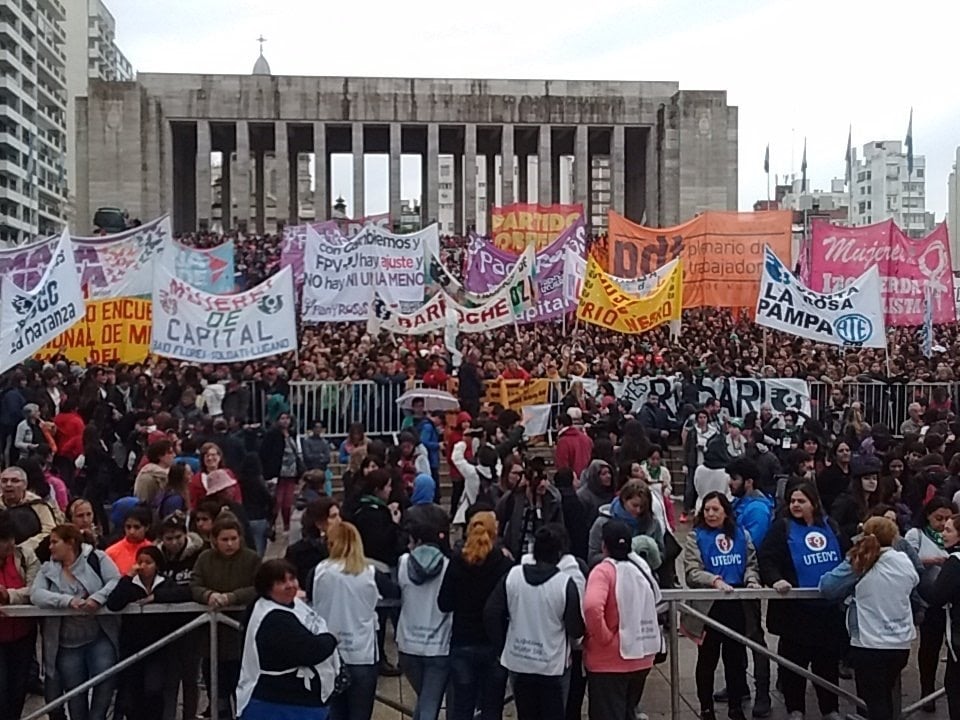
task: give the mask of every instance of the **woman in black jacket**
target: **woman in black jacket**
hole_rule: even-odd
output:
[[[304,589],[308,601],[312,600],[313,580],[313,573],[318,564],[329,557],[329,551],[327,543],[327,530],[330,525],[340,522],[340,506],[332,497],[322,497],[308,504],[302,515],[302,539],[287,548],[285,559],[293,564],[297,571],[297,576],[300,587]]]
[[[931,610],[950,606],[948,621],[950,623],[952,643],[948,648],[946,669],[943,680],[948,703],[949,717],[953,720],[960,718],[960,515],[953,515],[946,523],[942,534],[945,549],[951,554],[942,565],[938,576],[929,595],[924,598],[929,604]]]
[[[829,457],[830,463],[822,472],[818,472],[816,484],[824,507],[829,510],[833,508],[835,500],[850,487],[853,478],[852,469],[852,447],[848,440],[841,438],[834,445]]]
[[[787,500],[786,515],[777,519],[771,526],[758,552],[760,574],[764,585],[785,593],[792,588],[817,588],[821,577],[842,562],[849,545],[834,522],[825,516],[816,487],[805,482],[793,487]],[[802,667],[810,667],[814,673],[831,683],[838,684],[840,659],[846,649],[847,637],[842,605],[818,600],[777,600],[769,603],[767,614],[768,632],[780,636],[778,654]],[[787,713],[804,713],[806,680],[784,669],[780,674]],[[829,720],[836,720],[839,706],[837,696],[817,686],[816,690],[821,714]]]
[[[466,539],[461,551],[452,557],[442,581],[437,600],[440,611],[453,613],[450,647],[450,676],[452,703],[447,716],[451,720],[473,720],[474,710],[479,707],[481,720],[500,720],[503,712],[503,701],[507,672],[501,665],[493,640],[487,636],[483,621],[483,612],[487,600],[514,564],[496,545],[498,530],[495,514],[482,506],[474,505],[466,513]]]
[[[160,547],[163,557],[161,572],[166,584],[163,593],[169,602],[183,603],[192,602],[191,583],[194,565],[201,552],[207,547],[200,536],[188,530],[186,514],[178,511],[163,519],[160,528]],[[182,687],[183,718],[195,718],[199,702],[199,685],[197,680],[200,666],[199,633],[193,632],[173,642],[165,655],[163,705],[164,709],[163,720],[174,720],[176,716],[177,701]],[[170,617],[178,619],[176,625],[180,626],[193,618],[187,614],[178,614]]]
[[[869,510],[876,505],[889,503],[893,494],[889,479],[880,477],[882,463],[874,457],[865,457],[854,464],[852,475],[847,490],[839,495],[829,508],[829,515],[836,523],[843,535],[849,540],[859,534],[859,525],[869,517]]]
[[[406,550],[407,540],[400,524],[400,511],[397,503],[390,501],[392,486],[391,476],[384,470],[377,470],[364,477],[359,498],[348,520],[355,525],[361,537],[366,558],[373,561],[378,571],[390,573],[394,578],[400,557]],[[379,619],[377,637],[381,674],[387,676],[398,676],[401,672],[386,660],[384,649],[387,619],[392,619],[395,628],[399,615],[398,608],[378,608],[377,613]]]
[[[117,613],[133,603],[142,605],[153,602],[167,603],[176,601],[175,584],[167,582],[162,573],[164,561],[160,548],[151,545],[140,548],[136,555],[136,563],[128,574],[122,577],[108,598],[106,608]],[[149,720],[162,720],[164,713],[164,668],[166,649],[147,656],[124,671],[117,702],[125,717]],[[127,658],[169,634],[176,626],[176,616],[152,615],[125,615],[122,620],[120,639],[120,658]]]
[[[266,552],[267,542],[271,532],[276,514],[274,499],[264,480],[264,476],[259,456],[255,453],[246,453],[237,472],[237,476],[243,498],[242,505],[251,529],[257,553],[262,558]]]

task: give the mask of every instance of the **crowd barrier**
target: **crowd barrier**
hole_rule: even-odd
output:
[[[424,386],[421,379],[402,382],[382,382],[371,380],[354,381],[290,381],[289,405],[301,433],[307,433],[317,419],[326,425],[328,437],[345,438],[351,424],[360,422],[369,436],[386,437],[398,435],[406,413],[399,408],[397,400],[406,391]],[[900,425],[908,418],[908,406],[913,402],[950,407],[955,411],[960,405],[960,383],[906,383],[852,382],[831,384],[817,381],[807,383],[812,416],[829,428],[846,422],[847,414],[832,410],[831,395],[835,388],[839,388],[847,405],[856,401],[862,404],[865,423],[883,423],[899,436]],[[551,404],[551,427],[553,427],[564,397],[574,380],[567,378],[539,378],[525,383],[521,381],[488,381],[484,400],[519,409],[525,404]],[[251,398],[246,422],[268,424],[268,398],[255,382],[247,385]]]
[[[761,653],[780,665],[850,702],[855,708],[864,709],[864,703],[853,693],[824,679],[780,656],[773,650],[744,636],[691,606],[696,601],[764,600],[773,601],[820,598],[820,592],[815,589],[792,589],[785,593],[765,588],[761,589],[740,589],[727,593],[706,589],[686,589],[664,590],[661,595],[668,606],[668,625],[665,629],[668,638],[669,680],[671,691],[670,720],[679,720],[686,712],[682,706],[681,692],[679,613],[684,613],[696,618],[712,628]],[[149,604],[141,606],[128,606],[119,614],[136,615],[183,613],[198,614],[195,618],[174,632],[129,657],[122,660],[107,670],[25,716],[22,720],[35,720],[64,705],[70,699],[88,690],[199,627],[209,624],[211,666],[209,696],[217,697],[218,659],[218,626],[223,624],[238,630],[241,625],[225,613],[243,612],[244,608],[225,608],[217,610],[195,603]],[[3,606],[0,616],[37,618],[84,614],[73,609],[43,609],[28,605]],[[897,713],[896,718],[905,718],[919,710],[924,703],[941,697],[946,692],[941,688],[932,694],[922,698]],[[409,717],[413,717],[413,709],[377,694],[377,701]],[[211,703],[211,720],[219,720],[218,703]],[[856,720],[863,718],[854,712],[846,717]],[[647,707],[648,713],[659,709]]]

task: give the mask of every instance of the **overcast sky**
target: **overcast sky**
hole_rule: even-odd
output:
[[[958,87],[960,7],[958,0],[619,0],[486,0],[482,2],[354,0],[343,4],[305,0],[105,0],[117,20],[117,42],[139,72],[249,73],[258,54],[257,35],[266,35],[265,53],[275,74],[427,77],[676,80],[683,89],[727,90],[729,103],[739,107],[739,206],[743,210],[767,195],[762,154],[771,143],[771,174],[799,173],[804,135],[808,145],[808,175],[813,187],[829,189],[830,178],[843,176],[848,125],[852,124],[854,146],[874,140],[904,140],[911,105],[914,110],[914,152],[927,158],[927,205],[941,220],[946,210],[946,186],[960,140],[960,91]],[[403,197],[420,190],[415,168],[405,166]],[[385,191],[375,191],[366,204],[386,208]],[[348,182],[335,180],[334,192],[349,193]]]

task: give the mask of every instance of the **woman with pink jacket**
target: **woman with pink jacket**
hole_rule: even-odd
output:
[[[657,654],[661,652],[663,639],[659,628],[657,607],[661,600],[660,590],[651,570],[643,559],[631,552],[632,532],[626,524],[611,520],[602,527],[602,542],[604,560],[593,568],[587,581],[583,606],[586,629],[583,644],[583,653],[589,687],[589,719],[594,720],[633,720],[643,692],[645,681]]]

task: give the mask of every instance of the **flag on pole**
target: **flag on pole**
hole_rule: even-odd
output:
[[[922,350],[924,357],[928,359],[932,357],[933,351],[933,308],[932,287],[928,284],[924,293],[924,311],[923,324],[921,332],[922,336]]]
[[[807,153],[806,138],[804,138],[804,147],[801,165],[801,175],[802,173],[800,193],[806,192],[807,178]]]
[[[764,172],[769,175],[770,165],[769,167],[770,157],[770,147],[768,142],[766,149],[764,159]]]
[[[914,160],[913,133],[912,132],[912,108],[911,106],[907,134],[905,140],[907,155],[908,176],[913,174]]]
[[[845,180],[848,185],[852,184],[853,172],[852,130],[852,124],[848,131],[848,139],[845,158],[846,167],[845,174]]]

